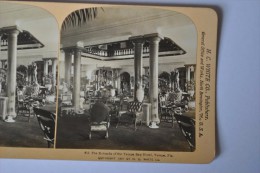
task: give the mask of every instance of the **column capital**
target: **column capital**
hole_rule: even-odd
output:
[[[195,64],[184,64],[185,67],[189,67],[193,66],[193,67],[197,65]]]
[[[65,47],[60,49],[63,50],[65,52],[70,52],[71,53],[77,51],[84,52],[85,50],[85,48],[84,47],[76,46],[73,46],[69,47]]]
[[[144,38],[150,41],[156,41],[154,42],[159,41],[161,41],[159,40],[164,39],[164,37],[158,33],[151,33],[153,34],[148,34],[144,35]]]
[[[128,39],[134,43],[138,43],[142,44],[146,41],[145,40],[143,36],[135,36],[131,37]]]
[[[43,61],[55,60],[59,59],[56,57],[45,57],[47,58],[42,58]]]
[[[17,26],[8,26],[10,27],[5,27],[1,28],[0,33],[1,35],[1,33],[12,34],[18,34],[23,31]]]

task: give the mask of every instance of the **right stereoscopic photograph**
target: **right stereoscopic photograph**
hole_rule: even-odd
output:
[[[126,6],[124,7],[102,7],[79,9],[69,14],[63,22],[61,32],[61,44],[58,73],[58,104],[56,142],[56,148],[122,150],[157,151],[182,151],[191,152],[196,149],[195,132],[195,102],[197,39],[197,30],[191,19],[181,13],[154,7]]]

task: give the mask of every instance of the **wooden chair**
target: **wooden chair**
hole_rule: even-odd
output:
[[[41,109],[37,108],[33,108],[34,111],[38,121],[40,127],[44,134],[44,140],[46,140],[48,145],[48,148],[50,148],[50,146],[54,144],[54,139],[55,125],[55,121],[56,115],[54,113]]]

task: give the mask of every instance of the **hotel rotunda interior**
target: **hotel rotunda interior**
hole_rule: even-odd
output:
[[[58,100],[57,123],[56,148],[93,149],[167,151],[195,151],[195,90],[197,35],[196,29],[191,19],[183,14],[154,7],[118,6],[111,7],[80,9],[69,14],[63,23],[61,31],[61,40],[58,77]]]
[[[53,147],[56,116],[57,73],[59,46],[59,29],[55,18],[49,13],[41,8],[9,2],[0,2],[0,92],[0,114],[1,118],[0,125],[1,129],[0,134],[0,147],[27,147],[42,148]]]

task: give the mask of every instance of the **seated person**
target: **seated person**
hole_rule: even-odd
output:
[[[90,111],[90,121],[92,122],[99,123],[103,121],[107,121],[109,115],[110,109],[108,106],[101,102],[96,102],[98,103],[95,103],[92,107]]]

